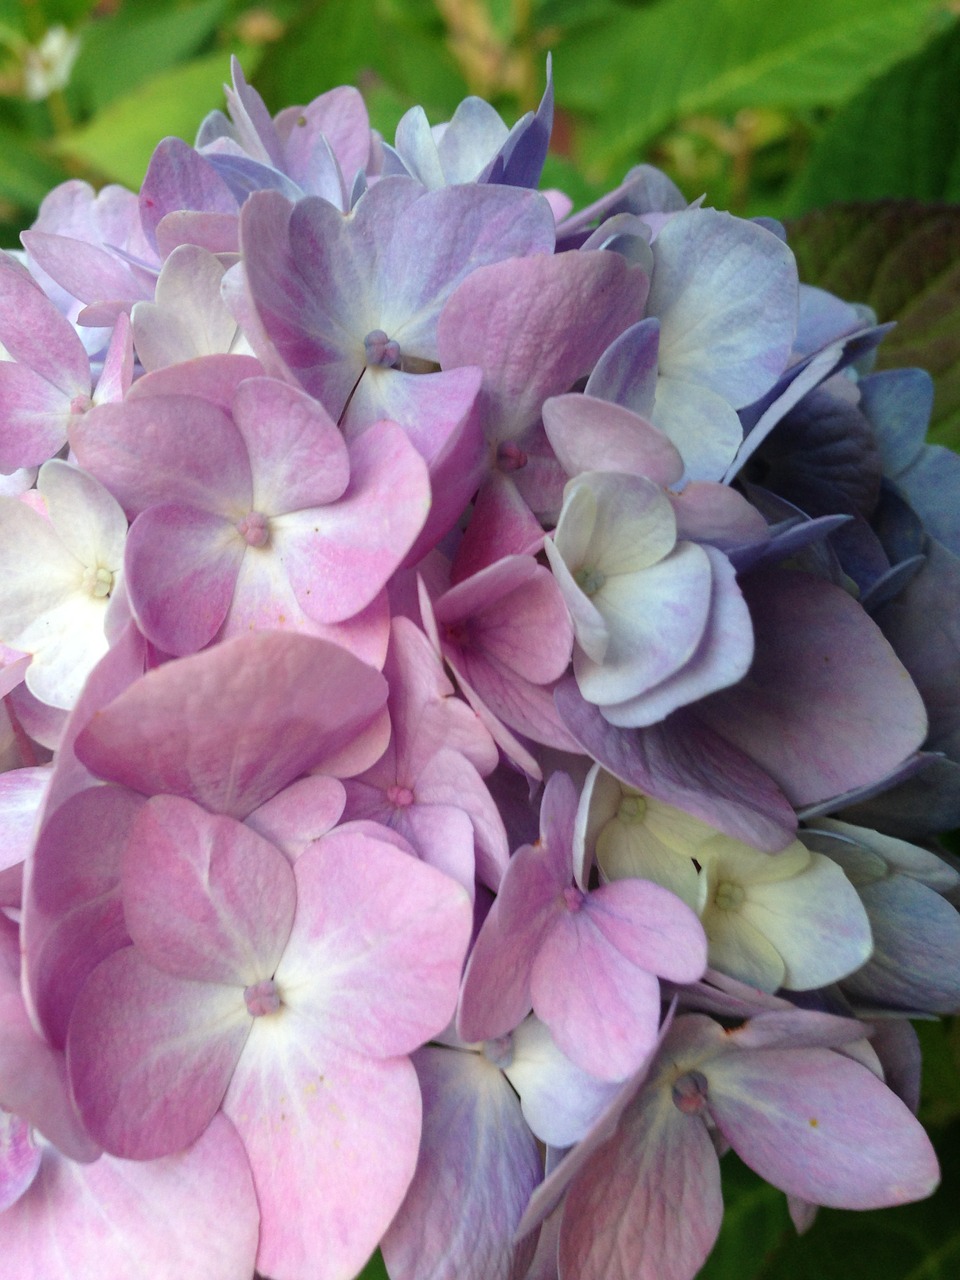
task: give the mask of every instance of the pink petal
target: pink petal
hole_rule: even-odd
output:
[[[87,1131],[109,1152],[131,1159],[146,1160],[178,1151],[198,1139],[216,1114],[254,1021],[246,1007],[242,987],[186,981],[152,968],[134,947],[126,947],[105,959],[87,980],[74,1005],[67,1040],[67,1063],[72,1094]]]
[[[309,615],[326,624],[346,620],[368,605],[399,566],[423,525],[429,509],[430,493],[426,466],[399,426],[384,422],[368,429],[350,448],[351,481],[341,500],[328,506],[283,517],[274,522],[276,544],[299,603]]]
[[[252,1274],[257,1243],[258,1208],[246,1156],[235,1130],[225,1118],[218,1115],[201,1138],[186,1151],[157,1160],[133,1163],[105,1156],[89,1166],[76,1164],[47,1149],[38,1175],[27,1194],[0,1218],[0,1253],[9,1272],[20,1280],[105,1280],[130,1276],[131,1259],[149,1260],[150,1280],[180,1280],[192,1274],[207,1280],[233,1280]]]
[[[153,670],[97,714],[77,738],[77,756],[100,776],[121,781],[144,794],[170,793],[192,799],[207,809],[242,818],[307,770],[347,749],[369,728],[387,699],[384,677],[337,645],[311,637],[264,632],[223,642],[212,649]]]
[[[343,493],[349,480],[350,466],[346,445],[336,425],[319,403],[299,389],[271,378],[252,378],[239,385],[232,406],[234,419],[249,451],[254,479],[253,507],[267,516],[335,502]]]
[[[214,405],[199,398],[180,394],[128,399],[124,403],[99,405],[78,420],[69,440],[82,467],[103,483],[131,516],[160,503],[186,504],[207,510],[243,514],[252,508],[252,486],[249,457],[242,437],[233,422]]]
[[[290,934],[296,903],[294,878],[287,858],[263,837],[232,818],[209,814],[191,802],[174,796],[156,796],[142,807],[123,854],[121,882],[125,918],[130,935],[143,959],[169,975],[198,981],[246,986],[273,975]]]
[[[278,1033],[259,1018],[236,1071],[223,1107],[241,1135],[252,1169],[261,1215],[257,1270],[289,1280],[342,1280],[360,1271],[399,1207],[414,1172],[421,1127],[421,1101],[414,1068],[407,1059],[370,1060],[331,1044],[312,1015],[300,1018],[285,1017]]]
[[[335,777],[314,776],[296,781],[252,812],[245,823],[292,859],[296,858],[306,846],[334,827],[342,815],[346,804],[345,786]]]
[[[468,893],[452,879],[380,840],[346,829],[329,833],[301,855],[295,864],[298,897],[295,923],[275,978],[281,989],[290,989],[289,1005],[323,1021],[325,1040],[353,1053],[359,1052],[379,1058],[410,1052],[444,1027],[455,1010],[460,973],[472,926],[472,913]]]
[[[570,394],[552,398],[543,405],[544,428],[560,462],[570,477],[592,470],[624,472],[644,476],[663,486],[675,484],[684,474],[683,460],[674,445],[662,431],[629,409],[588,395]]]
[[[24,948],[25,980],[39,1026],[55,1047],[63,1047],[74,999],[87,976],[103,958],[129,942],[119,897],[120,857],[143,798],[115,787],[96,787],[81,792],[62,804],[44,824],[33,854],[25,897],[22,943]]]
[[[579,1067],[602,1080],[619,1081],[633,1073],[652,1050],[657,1038],[660,1010],[660,988],[656,977],[645,968],[636,966],[605,939],[586,912],[562,912],[540,946],[530,973],[531,1002],[535,1013],[548,1026],[558,1047]]]
[[[137,623],[148,639],[164,652],[180,656],[201,650],[213,639],[224,620],[231,603],[239,569],[247,547],[232,521],[221,515],[189,506],[168,504],[148,508],[137,517],[130,529],[125,550],[126,587]]]
[[[668,1092],[664,1099],[645,1099],[643,1094],[626,1112],[614,1137],[593,1155],[570,1186],[561,1223],[559,1251],[560,1275],[578,1280],[693,1280],[712,1248],[720,1228],[723,1212],[718,1159],[707,1130],[700,1117],[684,1115],[674,1106]]]

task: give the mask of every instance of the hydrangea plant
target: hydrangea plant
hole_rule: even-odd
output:
[[[688,203],[664,176],[643,165],[588,210],[538,186],[552,126],[552,91],[512,129],[475,97],[437,126],[416,107],[388,142],[372,130],[358,91],[344,86],[272,117],[236,65],[226,107],[201,123],[196,142],[160,141],[139,192],[65,182],[0,267],[0,647],[4,736],[0,886],[0,1257],[19,1280],[221,1280],[351,1280],[378,1247],[393,1280],[693,1280],[723,1220],[719,1162],[729,1149],[786,1196],[800,1231],[822,1205],[861,1210],[924,1198],[938,1185],[937,1158],[916,1116],[919,1058],[909,1018],[960,1010],[960,874],[934,837],[958,823],[957,585],[959,464],[921,444],[930,384],[921,371],[870,372],[885,330],[862,308],[801,284],[783,227]]]

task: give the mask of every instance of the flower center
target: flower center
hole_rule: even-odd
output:
[[[282,1004],[278,988],[273,979],[265,979],[246,987],[244,991],[244,999],[249,1013],[254,1017],[270,1015],[278,1012]]]
[[[602,588],[606,580],[606,574],[594,567],[584,566],[574,574],[574,580],[587,597],[591,597]]]
[[[687,1115],[696,1115],[703,1111],[707,1103],[708,1083],[704,1075],[698,1071],[690,1071],[679,1077],[674,1084],[672,1090],[672,1099],[676,1107],[683,1113]]]
[[[512,1034],[508,1034],[498,1038],[485,1041],[483,1045],[483,1054],[491,1063],[502,1069],[510,1066],[514,1055]]]
[[[93,598],[102,599],[109,597],[114,586],[114,575],[109,569],[102,567],[86,568],[83,579],[83,587]]]
[[[237,522],[236,528],[249,547],[262,547],[269,541],[270,533],[267,517],[256,511],[251,511]]]
[[[564,902],[568,910],[572,913],[576,913],[582,908],[585,896],[581,890],[574,884],[563,890],[563,895]]]
[[[626,794],[621,801],[617,815],[620,821],[629,824],[636,824],[642,822],[645,816],[647,808],[647,801],[644,796],[637,794]]]
[[[414,801],[414,795],[411,789],[407,787],[398,785],[391,785],[387,790],[387,798],[390,803],[396,807],[403,808],[410,806]]]
[[[527,465],[528,455],[516,444],[510,440],[499,445],[496,459],[498,468],[503,472],[508,472],[521,469]]]
[[[71,415],[78,415],[86,413],[92,406],[93,402],[90,396],[81,393],[71,399],[69,411]]]
[[[389,367],[397,365],[401,359],[401,350],[399,344],[394,340],[389,338],[385,331],[378,328],[369,332],[364,340],[365,361],[368,366],[385,366]]]
[[[715,905],[722,910],[738,910],[743,903],[746,896],[744,888],[740,885],[732,882],[721,882],[717,887],[714,898]]]

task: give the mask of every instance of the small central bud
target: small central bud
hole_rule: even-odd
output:
[[[410,806],[414,801],[414,795],[411,789],[407,787],[398,785],[391,785],[387,790],[386,794],[389,802],[396,807],[404,808]]]
[[[261,512],[251,511],[237,522],[236,528],[246,543],[252,547],[262,547],[269,541],[270,533],[268,520]]]
[[[746,896],[744,888],[740,885],[732,882],[721,882],[717,887],[714,899],[716,906],[722,910],[737,910],[743,903]]]
[[[569,912],[576,913],[581,909],[584,903],[584,894],[577,886],[572,885],[563,891],[563,900]]]
[[[465,619],[454,623],[444,624],[443,629],[443,638],[451,645],[461,649],[467,647],[471,641],[470,629]]]
[[[707,1103],[708,1083],[704,1075],[697,1071],[690,1071],[677,1079],[673,1086],[672,1097],[675,1106],[683,1113],[687,1115],[696,1115],[703,1111]]]
[[[278,988],[273,979],[266,979],[244,988],[244,998],[248,1012],[254,1017],[265,1016],[277,1013],[282,1004]]]
[[[83,579],[83,587],[94,599],[104,599],[110,596],[114,583],[114,574],[106,568],[102,567],[86,569]]]
[[[396,341],[389,338],[385,331],[378,328],[369,332],[364,340],[365,358],[367,366],[393,366],[399,363],[401,358],[401,350],[399,345]]]
[[[639,794],[627,794],[622,798],[617,815],[620,821],[627,824],[634,824],[642,822],[645,816],[647,808],[647,799]]]
[[[78,415],[83,414],[90,410],[93,404],[91,397],[86,394],[78,394],[71,399],[69,411],[71,415]]]
[[[528,455],[515,443],[510,440],[499,445],[497,452],[497,466],[503,472],[509,472],[521,469],[527,465]]]
[[[583,592],[588,596],[592,596],[602,588],[606,580],[606,575],[597,568],[584,566],[574,574],[574,580]]]
[[[483,1054],[491,1063],[502,1069],[510,1066],[514,1056],[513,1039],[511,1033],[498,1038],[485,1041],[483,1045]]]

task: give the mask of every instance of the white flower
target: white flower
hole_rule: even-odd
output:
[[[64,462],[52,459],[41,467],[35,491],[21,499],[0,496],[0,642],[32,656],[25,678],[28,689],[41,701],[60,708],[72,708],[91,669],[108,648],[105,623],[122,564],[127,521],[118,503],[92,476]]]
[[[29,101],[40,101],[67,86],[80,46],[79,37],[71,33],[63,25],[55,25],[47,30],[38,46],[27,46],[23,53],[24,95]]]

